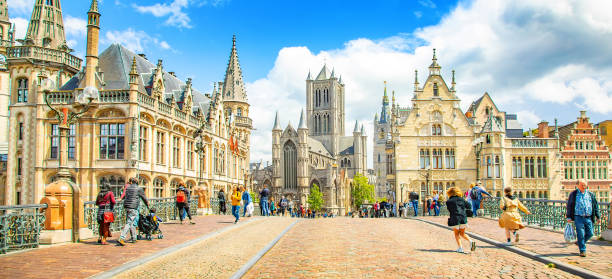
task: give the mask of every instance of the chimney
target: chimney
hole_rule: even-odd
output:
[[[538,124],[538,138],[549,138],[549,128],[548,123],[549,122],[543,121]]]
[[[142,53],[141,53],[137,55],[141,57],[143,57],[141,58],[147,59],[146,54]]]

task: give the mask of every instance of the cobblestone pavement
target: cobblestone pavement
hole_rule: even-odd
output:
[[[562,233],[543,230],[528,227],[519,231],[520,241],[517,247],[537,253],[545,256],[590,270],[597,273],[612,276],[612,243],[604,241],[596,240],[595,237],[587,243],[587,257],[583,258],[578,255],[578,247],[573,244],[566,244]],[[505,242],[505,233],[503,229],[498,226],[497,220],[482,218],[470,218],[468,221],[470,231],[478,234],[501,242]],[[447,217],[421,217],[424,219],[446,225]]]
[[[455,252],[456,246],[451,232],[416,220],[380,219],[366,219],[334,218],[326,219],[305,220],[295,226],[246,274],[244,278],[468,278],[575,278],[575,276],[499,248],[479,242],[477,250],[469,254],[460,254]]]
[[[297,219],[286,218],[266,218],[265,220],[249,224],[234,230],[229,231],[211,239],[199,243],[148,263],[137,268],[126,272],[115,278],[228,278],[242,267],[246,262],[275,238],[287,227]]]
[[[184,224],[180,225],[175,220],[161,225],[165,238],[151,241],[142,240],[124,247],[116,246],[114,240],[110,240],[111,245],[100,245],[96,243],[96,239],[90,239],[80,243],[54,246],[15,253],[0,256],[0,278],[85,278],[110,269],[132,260],[148,255],[161,250],[196,238],[227,226],[233,226],[233,216],[194,216],[195,225]],[[116,232],[113,239],[117,239],[120,233]]]

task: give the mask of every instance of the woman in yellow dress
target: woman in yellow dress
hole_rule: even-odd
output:
[[[519,237],[518,230],[522,229],[526,226],[522,222],[522,218],[518,211],[519,209],[527,214],[531,214],[529,210],[523,205],[517,197],[512,195],[512,189],[509,187],[505,187],[504,192],[505,196],[500,200],[500,208],[504,211],[499,218],[499,226],[505,229],[507,240],[507,244],[511,246],[511,232],[515,237],[515,242],[519,242]]]

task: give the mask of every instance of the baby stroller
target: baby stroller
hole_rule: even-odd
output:
[[[138,240],[144,239],[151,240],[153,239],[153,235],[157,235],[158,240],[163,238],[163,233],[159,227],[159,222],[154,215],[155,211],[151,211],[152,214],[144,215],[139,213],[138,227],[139,233],[137,236]]]

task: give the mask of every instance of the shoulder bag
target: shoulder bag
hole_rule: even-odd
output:
[[[113,223],[114,221],[114,214],[112,210],[110,210],[110,204],[107,204],[105,208],[105,211],[103,215],[103,219],[104,223]]]

